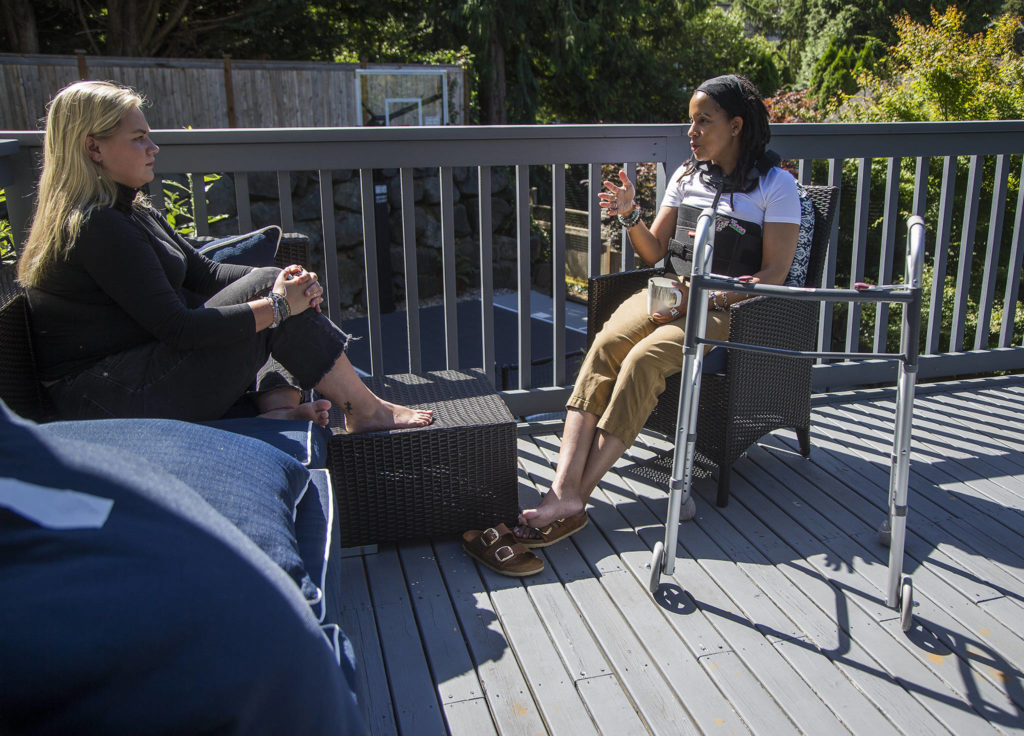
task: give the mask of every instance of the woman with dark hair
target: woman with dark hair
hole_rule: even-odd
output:
[[[717,211],[715,253],[712,271],[729,276],[751,275],[756,283],[783,284],[794,260],[802,212],[794,177],[777,166],[779,157],[765,149],[770,137],[767,110],[755,86],[742,76],[727,74],[706,81],[697,88],[689,103],[691,157],[672,175],[657,216],[649,229],[643,222],[634,199],[636,189],[623,170],[619,172],[620,185],[606,180],[599,204],[619,219],[639,256],[651,265],[668,256],[673,285],[680,293],[680,306],[648,314],[646,288],[630,297],[608,318],[587,354],[568,405],[555,479],[537,508],[522,512],[516,534],[525,546],[545,546],[570,535],[587,524],[585,505],[597,483],[633,442],[665,387],[665,377],[681,371],[689,271],[696,220],[703,208],[712,207]],[[729,334],[729,306],[746,297],[740,293],[718,292],[710,294],[706,336],[725,341]]]
[[[62,89],[48,107],[43,165],[34,220],[17,272],[27,291],[40,376],[62,418],[155,417],[195,421],[221,418],[258,378],[253,400],[259,412],[271,418],[311,420],[325,427],[331,402],[344,409],[347,432],[427,426],[433,413],[390,404],[370,392],[344,355],[349,337],[318,312],[323,290],[315,274],[295,264],[283,270],[214,263],[196,251],[153,209],[141,188],[154,178],[155,145],[142,110],[143,98],[131,89],[107,82],[82,81]],[[316,388],[326,398],[300,404],[301,390]]]

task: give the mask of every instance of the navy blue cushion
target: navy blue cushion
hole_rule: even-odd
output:
[[[43,491],[72,489],[114,501],[100,529],[47,528],[0,506],[0,713],[0,733],[272,733],[353,734],[366,732],[352,693],[309,608],[292,581],[243,534],[177,478],[135,454],[101,444],[72,440],[12,415],[0,401],[0,496],[13,489]]]
[[[309,473],[297,460],[259,440],[206,426],[168,419],[106,419],[98,420],[56,422],[39,426],[39,432],[45,435],[119,448],[166,470],[194,490],[250,538],[291,576],[311,603],[319,602],[320,592],[304,568],[294,530],[294,509],[309,483]]]
[[[327,452],[331,431],[308,421],[268,419],[257,417],[243,417],[203,422],[204,425],[258,439],[265,442],[286,453],[300,462],[308,468],[326,468]]]
[[[279,226],[272,225],[246,234],[216,239],[198,246],[199,252],[216,262],[257,267],[272,266],[281,239],[281,230]]]
[[[728,354],[728,349],[718,346],[714,346],[704,356],[702,361],[701,370],[702,374],[720,374],[725,372],[727,366]]]

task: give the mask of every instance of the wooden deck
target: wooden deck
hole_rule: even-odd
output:
[[[655,599],[645,591],[651,547],[664,535],[667,478],[645,463],[671,445],[646,433],[592,497],[590,525],[571,539],[546,550],[545,572],[520,582],[477,567],[452,539],[382,548],[376,554],[345,559],[346,627],[361,665],[362,701],[375,734],[608,734],[934,734],[1024,734],[1024,376],[919,386],[915,403],[905,575],[913,576],[916,626],[905,636],[897,612],[885,606],[888,552],[876,539],[887,501],[894,395],[890,390],[861,391],[815,399],[812,458],[800,458],[791,431],[766,437],[736,464],[731,505],[714,507],[714,479],[697,481],[698,518],[681,526],[675,579],[665,578]],[[519,448],[521,502],[532,506],[552,475],[561,424],[521,426]]]

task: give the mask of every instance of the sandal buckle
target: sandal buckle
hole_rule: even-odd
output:
[[[497,561],[502,564],[513,558],[516,553],[509,545],[504,545],[496,549],[494,554]]]
[[[483,541],[484,545],[488,547],[495,543],[500,538],[500,534],[496,529],[492,527],[481,533],[480,538]]]

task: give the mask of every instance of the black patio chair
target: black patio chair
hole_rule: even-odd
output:
[[[702,375],[696,439],[696,460],[703,468],[718,467],[717,506],[724,507],[729,502],[731,467],[753,442],[775,429],[795,428],[802,455],[810,456],[810,420],[811,364],[810,360],[736,350],[730,352],[722,372],[706,372]],[[761,296],[731,305],[730,341],[796,350],[816,350],[820,308],[817,302],[787,300]],[[663,275],[665,269],[649,268],[595,277],[588,280],[588,346],[615,309],[630,295],[645,286],[650,277]],[[807,186],[815,213],[815,228],[805,286],[820,287],[839,193],[837,186]],[[674,438],[678,410],[680,374],[668,378],[665,389],[644,427]]]

